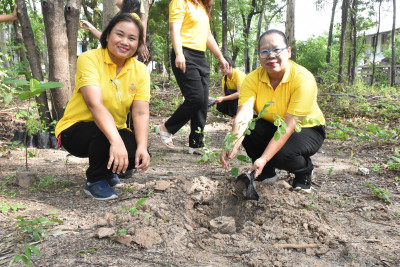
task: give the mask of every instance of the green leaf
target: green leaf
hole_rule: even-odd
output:
[[[30,246],[31,249],[37,257],[41,258],[42,256],[39,249],[35,246],[33,245]]]
[[[22,255],[16,255],[13,260],[14,263],[16,263],[20,261],[22,257],[20,256]]]
[[[41,83],[34,88],[39,89],[44,89],[44,90],[48,89],[52,89],[62,87],[64,86],[64,84],[60,82],[49,81],[47,82]]]
[[[34,78],[31,78],[29,82],[30,90],[33,91],[36,87],[36,86],[40,84],[40,82]]]
[[[280,127],[278,128],[279,132],[283,135],[286,134],[286,129],[282,127]]]
[[[30,267],[31,265],[30,260],[28,260],[26,256],[22,256],[21,258],[24,263],[28,266]]]
[[[238,168],[232,168],[231,171],[232,176],[236,176],[240,173],[239,172]]]
[[[27,245],[25,245],[25,248],[24,248],[26,256],[29,260],[32,258],[31,251],[30,247]]]
[[[9,78],[4,78],[3,82],[7,84],[13,84],[17,86],[24,86],[29,85],[29,82],[25,80],[20,80]]]
[[[209,159],[208,155],[204,154],[202,157],[202,160],[205,162],[207,162]]]
[[[249,126],[248,126],[250,130],[254,130],[255,126],[256,126],[256,122],[255,121],[251,121],[249,124]]]
[[[8,94],[4,96],[4,104],[7,105],[12,101],[13,94],[12,96],[12,94]]]
[[[136,207],[138,207],[145,203],[145,202],[147,199],[148,198],[143,198],[139,200],[136,202]]]
[[[280,134],[277,130],[274,135],[274,140],[277,141],[280,139]]]
[[[300,124],[296,124],[295,129],[296,132],[301,132],[302,128]]]
[[[40,241],[40,236],[37,231],[33,231],[33,233],[32,234],[35,241]]]
[[[153,215],[149,214],[150,215],[147,215],[143,218],[147,219],[151,218]]]

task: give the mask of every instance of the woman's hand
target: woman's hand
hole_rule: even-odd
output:
[[[256,173],[255,171],[255,177],[258,177],[260,173],[261,174],[263,169],[267,162],[267,160],[262,158],[258,158],[254,163],[249,172],[250,173],[254,171],[255,169]]]
[[[91,30],[96,28],[89,22],[85,20],[80,20],[81,24],[80,25],[81,27],[87,30]]]
[[[238,150],[235,148],[230,151],[230,152],[223,150],[221,151],[220,158],[221,166],[222,164],[223,168],[228,169],[230,166],[229,162],[236,156]]]
[[[183,53],[182,54],[176,55],[176,58],[175,63],[177,68],[181,69],[184,73],[186,72],[186,68],[185,57]]]
[[[140,173],[144,172],[148,169],[150,162],[150,156],[147,150],[148,149],[142,148],[144,149],[139,148],[136,150],[135,159],[135,169],[140,169]]]
[[[112,165],[113,166],[112,171],[113,173],[117,173],[118,174],[122,172],[124,173],[126,170],[129,164],[128,155],[126,148],[121,138],[120,141],[114,142],[116,143],[111,143],[109,153],[109,160],[107,165],[107,169],[110,169]]]
[[[220,103],[224,101],[224,97],[217,97],[215,103]]]
[[[149,60],[150,54],[146,45],[144,44],[142,44],[139,48],[139,56],[141,56],[144,60],[146,62]]]
[[[229,67],[229,63],[224,59],[226,58],[222,57],[219,60],[219,64],[221,71],[224,74],[222,75],[226,75],[227,71],[228,73]]]

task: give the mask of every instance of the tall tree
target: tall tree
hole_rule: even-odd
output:
[[[229,0],[221,0],[221,4],[222,22],[222,50],[223,55],[227,55],[228,52],[227,47],[227,40],[228,26],[228,22],[227,7],[228,9],[227,1]]]
[[[41,66],[41,59],[40,55],[39,50],[35,42],[34,35],[31,24],[29,18],[27,9],[26,4],[24,0],[16,0],[16,4],[18,5],[18,15],[19,21],[21,25],[21,29],[24,43],[27,51],[28,60],[32,73],[33,78],[39,81],[43,81],[43,77],[44,78]],[[51,121],[51,116],[47,99],[46,93],[44,92],[36,97],[36,101],[39,105],[38,104],[39,115],[41,119],[49,122]]]
[[[346,33],[348,17],[348,12],[350,4],[350,0],[342,0],[342,6],[341,33],[340,40],[339,61],[338,82],[338,83],[342,83],[343,79],[342,77],[343,75],[343,67],[345,52],[346,37]]]
[[[71,88],[72,90],[75,86],[74,76],[76,71],[77,51],[77,44],[79,24],[80,13],[81,1],[83,0],[67,0],[67,2],[64,11],[65,18],[66,22],[66,26],[68,42],[69,66],[70,78]]]
[[[358,0],[353,0],[352,2],[352,6],[350,14],[350,37],[351,49],[349,49],[348,71],[348,80],[350,84],[354,84],[357,53],[357,22]]]
[[[381,16],[381,8],[382,0],[379,0],[378,14],[377,27],[377,32],[375,38],[373,38],[373,53],[372,68],[372,72],[370,81],[370,85],[372,85],[374,83],[376,68],[376,58],[377,48],[379,37],[380,32]]]
[[[63,116],[64,108],[72,93],[70,83],[70,75],[68,66],[69,62],[68,43],[66,28],[66,23],[64,15],[64,0],[41,0],[44,21],[48,46],[49,64],[49,80],[64,83],[63,87],[51,90],[51,99],[53,107],[52,114],[54,119],[59,120]]]
[[[295,27],[295,0],[287,0],[286,20],[285,27],[286,34],[288,38],[289,46],[291,46],[291,59],[295,61],[296,61],[296,56]]]
[[[331,48],[333,40],[333,32],[334,20],[336,9],[337,4],[338,0],[333,0],[333,4],[331,13],[331,17],[329,29],[328,38],[327,50],[326,61],[328,63],[330,63],[331,59]]]
[[[103,0],[103,30],[107,26],[110,21],[115,15],[120,10],[116,7],[115,2],[115,0]]]
[[[393,20],[391,36],[391,75],[390,73],[391,81],[391,86],[394,86],[395,84],[395,55],[395,45],[396,27],[396,0],[393,0]]]

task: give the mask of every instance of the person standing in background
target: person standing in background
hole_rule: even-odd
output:
[[[207,46],[218,60],[222,73],[225,73],[229,67],[228,63],[224,58],[211,32],[209,24],[210,15],[212,7],[212,0],[172,0],[169,5],[169,29],[173,48],[171,52],[171,63],[174,74],[183,96],[185,100],[165,123],[157,126],[156,131],[160,136],[162,143],[169,148],[175,148],[171,137],[188,122],[190,121],[189,154],[201,154],[201,151],[204,146],[203,139],[203,131],[207,117],[209,89],[209,78],[210,68],[205,55]]]

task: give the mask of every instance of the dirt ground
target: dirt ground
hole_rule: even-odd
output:
[[[0,157],[0,181],[1,186],[0,204],[4,207],[5,203],[22,204],[25,208],[0,212],[0,265],[6,266],[15,255],[23,252],[22,246],[23,242],[32,243],[41,251],[42,259],[33,255],[32,266],[400,266],[400,184],[395,177],[400,176],[398,172],[380,170],[372,172],[371,167],[378,162],[387,162],[387,155],[392,153],[392,147],[383,145],[369,145],[357,146],[352,142],[327,140],[313,159],[315,165],[313,193],[309,194],[291,191],[290,185],[293,178],[284,171],[279,171],[282,180],[273,184],[257,184],[260,201],[242,201],[236,195],[234,189],[235,178],[215,163],[196,163],[197,156],[187,153],[187,127],[173,138],[178,149],[172,151],[163,146],[154,132],[154,126],[165,119],[160,116],[151,116],[150,149],[152,157],[150,170],[143,174],[135,174],[130,178],[123,180],[125,187],[118,190],[118,199],[104,202],[93,200],[84,194],[83,188],[88,160],[74,157],[60,149],[28,149],[36,156],[29,158],[29,167],[36,170],[38,181],[51,181],[25,190],[16,184],[16,171],[24,167],[24,149],[9,150]],[[54,225],[43,226],[48,232],[42,242],[34,243],[32,237],[16,226],[20,215],[26,220],[41,218],[58,219]],[[206,130],[211,148],[217,150],[222,144],[224,136],[230,127],[227,119],[219,118],[211,113]],[[2,143],[7,142],[12,136],[13,121],[6,118],[3,112],[1,128]],[[370,188],[366,186],[367,182],[390,193],[391,205],[376,197]],[[243,169],[250,167],[234,161],[233,165]]]

